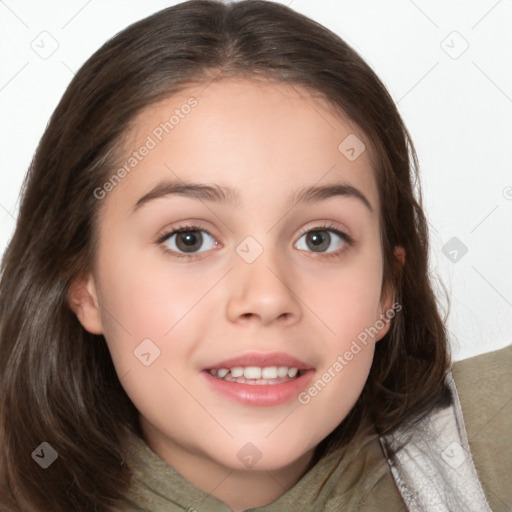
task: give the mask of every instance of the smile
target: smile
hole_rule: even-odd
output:
[[[279,366],[268,366],[264,367],[250,366],[248,367],[234,367],[229,369],[224,368],[209,370],[210,375],[222,380],[241,384],[258,385],[274,385],[296,379],[301,376],[301,371],[297,367]]]

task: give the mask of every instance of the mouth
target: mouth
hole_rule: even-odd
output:
[[[234,383],[254,385],[274,385],[294,380],[299,378],[304,374],[305,370],[300,370],[296,367],[280,366],[267,366],[263,367],[251,366],[244,367],[238,366],[230,368],[223,368],[206,370],[209,374],[218,379]]]
[[[315,369],[308,364],[284,353],[250,353],[240,357],[227,360],[203,369],[202,372],[205,376],[209,386],[216,392],[242,403],[246,405],[265,406],[277,405],[288,402],[298,395],[311,381],[315,373]]]

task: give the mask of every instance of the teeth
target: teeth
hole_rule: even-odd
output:
[[[232,381],[240,383],[245,383],[248,379],[251,383],[262,384],[276,384],[288,378],[293,379],[298,375],[299,371],[297,367],[278,366],[260,367],[250,366],[248,367],[234,367],[230,369],[224,368],[210,370],[210,374],[220,379]]]
[[[277,367],[266,367],[262,369],[261,373],[261,377],[264,379],[276,379],[278,376],[278,371]]]
[[[284,366],[280,366],[277,371],[278,377],[286,377],[288,374],[288,367]]]
[[[243,370],[243,374],[244,378],[249,379],[261,379],[262,375],[262,369],[258,367],[247,367]]]
[[[288,371],[288,377],[292,378],[296,376],[298,372],[298,369],[296,368],[290,368]]]
[[[231,369],[231,376],[235,378],[240,377],[244,375],[244,369],[241,367],[235,367]]]

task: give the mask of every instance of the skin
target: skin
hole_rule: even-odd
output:
[[[123,386],[140,413],[141,429],[150,448],[199,488],[216,496],[236,511],[269,504],[294,485],[309,468],[314,448],[345,418],[363,389],[372,361],[375,343],[388,331],[388,324],[305,406],[294,399],[284,405],[252,408],[215,393],[200,373],[203,368],[250,351],[284,351],[308,363],[320,377],[367,327],[372,326],[393,305],[392,291],[382,289],[383,266],[379,230],[379,198],[369,148],[351,162],[337,148],[349,134],[354,134],[370,148],[365,136],[320,98],[297,87],[237,79],[229,79],[190,88],[144,111],[123,143],[126,159],[145,142],[154,129],[192,96],[199,102],[101,201],[96,258],[91,273],[73,283],[71,305],[85,329],[104,335]],[[136,202],[161,181],[171,179],[194,183],[215,184],[236,189],[240,195],[238,203],[222,203],[172,195],[151,200],[133,212]],[[204,235],[204,244],[194,258],[178,257],[164,250],[178,248],[169,241],[157,244],[158,236],[189,223],[209,231],[217,243]],[[290,196],[303,186],[348,183],[366,196],[372,210],[356,197],[338,196],[292,207]],[[317,229],[327,223],[353,238],[351,245],[331,233],[331,243],[325,252],[315,252],[301,232]],[[250,265],[236,253],[236,247],[249,235],[263,248],[263,253]],[[160,349],[160,356],[146,367],[133,354],[143,339],[149,339]],[[252,468],[246,467],[236,454],[249,442],[256,446],[262,457]]]

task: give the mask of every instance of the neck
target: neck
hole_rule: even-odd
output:
[[[232,512],[242,512],[247,509],[268,505],[277,499],[295,485],[311,466],[314,449],[307,452],[287,466],[273,470],[258,470],[254,469],[238,470],[227,467],[201,453],[192,453],[181,446],[158,434],[148,425],[144,425],[143,430],[144,437],[149,447],[197,488],[214,496],[231,508]]]
[[[249,470],[228,472],[224,480],[212,494],[229,506],[235,512],[242,512],[248,509],[268,505],[281,496],[297,483],[309,468],[312,453],[307,453],[291,464],[278,470],[264,471]]]

